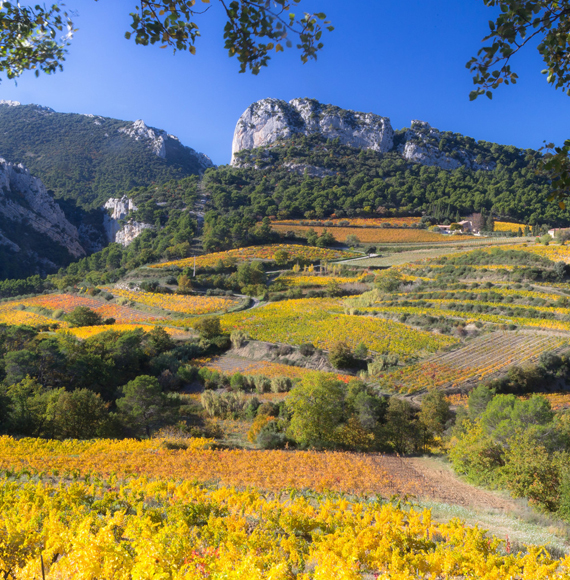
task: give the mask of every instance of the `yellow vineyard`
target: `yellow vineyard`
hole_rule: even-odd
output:
[[[148,307],[161,309],[193,315],[206,314],[228,310],[238,304],[239,300],[233,297],[215,297],[196,295],[189,296],[181,295],[153,293],[141,291],[136,292],[119,289],[109,289],[113,294],[120,297],[125,298],[134,303],[138,303]]]
[[[454,242],[470,240],[476,238],[471,237],[452,235],[447,235],[431,232],[425,230],[409,228],[402,229],[398,228],[366,228],[332,227],[328,228],[317,226],[278,225],[278,223],[272,226],[275,231],[282,233],[289,231],[293,231],[298,234],[305,236],[310,229],[314,230],[317,234],[321,235],[325,230],[333,236],[337,241],[345,242],[349,235],[355,235],[361,243],[417,243]]]
[[[310,342],[319,347],[327,349],[337,341],[342,340],[354,347],[363,342],[373,351],[380,353],[393,352],[404,358],[416,355],[420,352],[434,352],[444,347],[455,343],[458,339],[413,329],[397,322],[377,318],[348,316],[343,313],[341,300],[310,298],[269,304],[264,307],[234,314],[229,314],[222,317],[222,326],[226,331],[242,330],[255,339],[271,342],[279,342],[297,345]]]
[[[268,261],[273,260],[276,252],[280,250],[286,251],[292,259],[298,258],[310,261],[331,260],[354,257],[358,255],[356,253],[332,249],[290,244],[275,244],[264,246],[254,246],[246,248],[241,248],[220,252],[208,254],[194,258],[190,258],[151,265],[150,268],[162,268],[172,266],[183,268],[188,267],[193,267],[195,262],[197,269],[211,267],[215,265],[220,261],[225,262],[232,261],[237,263],[250,260],[264,260]]]
[[[570,558],[553,559],[542,549],[530,546],[524,553],[512,553],[508,543],[486,535],[483,529],[468,527],[456,519],[446,524],[433,522],[430,512],[381,501],[380,497],[348,497],[331,492],[316,494],[281,488],[271,492],[255,489],[200,484],[195,480],[179,479],[180,470],[170,471],[171,466],[181,466],[192,475],[206,453],[214,454],[224,464],[239,462],[240,453],[206,451],[207,441],[199,440],[184,451],[161,451],[162,440],[140,443],[131,441],[88,443],[18,440],[0,438],[1,465],[10,475],[0,480],[1,524],[0,566],[6,578],[21,580],[40,579],[43,559],[46,579],[105,580],[157,579],[174,580],[222,579],[243,580],[338,580],[441,578],[501,579],[505,578],[570,579]],[[359,463],[358,455],[338,454],[337,480],[345,479]],[[303,458],[314,455],[279,452],[279,459],[290,457],[286,464],[291,475],[307,469]],[[275,452],[255,455],[257,470],[261,464],[271,480],[273,476],[269,463]],[[160,476],[149,479],[146,460],[162,468]],[[312,462],[311,471],[326,470],[327,466]],[[325,461],[335,455],[321,454]],[[55,478],[68,473],[68,480]]]

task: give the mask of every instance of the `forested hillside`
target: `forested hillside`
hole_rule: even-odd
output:
[[[453,151],[465,151],[493,169],[472,170],[462,166],[452,171],[405,160],[400,153],[406,130],[396,133],[392,151],[384,154],[369,150],[360,150],[317,135],[297,137],[279,142],[269,147],[241,151],[237,155],[239,167],[225,167],[207,170],[204,183],[212,193],[213,205],[221,212],[249,205],[257,215],[283,218],[323,218],[335,214],[338,218],[371,214],[391,216],[418,215],[430,211],[434,204],[447,208],[452,220],[457,213],[463,215],[484,209],[497,215],[532,224],[569,225],[568,213],[547,201],[549,190],[548,180],[535,172],[539,152],[475,140],[458,134],[442,133],[438,146],[440,150],[453,157]]]
[[[211,161],[205,156],[182,144],[175,138],[159,130],[148,128],[141,122],[132,123],[104,117],[74,114],[57,113],[47,108],[34,105],[9,106],[0,104],[0,155],[10,162],[25,164],[34,175],[38,176],[57,197],[77,200],[78,205],[88,209],[101,206],[108,198],[119,196],[134,188],[186,177],[200,172],[211,165]]]

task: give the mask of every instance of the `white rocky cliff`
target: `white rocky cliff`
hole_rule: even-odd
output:
[[[389,119],[372,113],[362,113],[322,104],[312,99],[294,99],[288,102],[268,97],[249,106],[239,119],[235,129],[232,147],[232,165],[246,167],[258,166],[247,159],[239,160],[235,155],[241,151],[270,146],[277,141],[301,135],[319,134],[328,139],[338,138],[342,144],[361,149],[369,149],[383,153],[395,151],[408,161],[450,170],[463,166],[473,170],[492,170],[497,165],[491,160],[482,159],[458,145],[452,134],[443,134],[425,121],[412,120],[410,128],[396,138]],[[306,172],[314,177],[325,177],[328,173],[322,168],[293,166],[289,168],[298,173]]]
[[[12,164],[0,157],[0,214],[3,220],[15,223],[16,229],[21,229],[21,236],[9,235],[1,231],[0,243],[15,252],[20,251],[26,227],[32,229],[67,249],[74,258],[79,258],[85,256],[86,252],[80,243],[77,228],[67,220],[63,211],[55,201],[48,193],[42,181],[32,176],[22,164]]]
[[[104,226],[108,241],[122,244],[123,246],[127,246],[139,235],[146,229],[153,228],[150,224],[139,222],[129,219],[129,215],[138,209],[130,198],[124,196],[121,198],[110,198],[103,206],[109,212],[105,215]]]
[[[232,147],[232,164],[235,164],[235,155],[238,151],[269,145],[280,139],[298,135],[309,135],[317,132],[330,139],[339,138],[341,143],[355,147],[383,152],[389,151],[393,146],[393,137],[394,133],[388,118],[369,113],[363,113],[346,110],[330,105],[324,105],[312,99],[293,99],[288,103],[281,100],[269,98],[253,103],[241,116],[236,126]]]

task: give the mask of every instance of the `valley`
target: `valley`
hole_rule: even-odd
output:
[[[570,536],[570,225],[566,212],[546,200],[547,180],[535,172],[540,153],[466,138],[413,120],[409,129],[393,130],[388,117],[348,111],[301,98],[288,103],[271,98],[255,103],[237,121],[231,165],[218,167],[167,133],[147,126],[87,115],[66,116],[37,106],[0,105],[0,153],[5,154],[6,204],[0,204],[0,527],[7,547],[0,547],[0,569],[8,579],[33,578],[40,552],[51,578],[245,578],[231,574],[246,566],[251,578],[559,578],[567,577]],[[41,257],[32,241],[13,248],[20,223],[24,238],[29,223],[1,207],[18,207],[19,216],[46,213],[22,200],[32,195],[50,207],[73,242],[56,242],[71,255]],[[50,138],[35,145],[34,135],[50,130]],[[41,240],[52,239],[57,229],[53,222]],[[62,169],[68,154],[75,160],[67,173]],[[123,152],[110,155],[106,138]],[[28,550],[26,541],[42,546],[41,552]],[[13,132],[29,128],[21,140]]]

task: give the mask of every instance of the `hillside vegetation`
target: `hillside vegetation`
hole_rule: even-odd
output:
[[[462,167],[451,171],[405,161],[396,150],[383,154],[368,150],[359,150],[316,135],[283,140],[272,146],[240,152],[238,156],[240,167],[224,167],[208,170],[204,182],[211,192],[214,207],[220,211],[249,206],[256,214],[285,218],[325,218],[333,214],[340,218],[380,211],[388,216],[432,214],[436,207],[450,219],[484,209],[523,223],[561,225],[568,224],[567,213],[547,201],[549,186],[547,179],[535,174],[535,162],[540,155],[534,151],[473,140],[457,134],[451,134],[445,147],[453,145],[477,154],[484,154],[486,160],[496,163],[496,169],[476,171]]]
[[[174,139],[166,139],[166,158],[161,158],[154,153],[145,139],[136,139],[120,131],[131,127],[132,123],[104,117],[54,112],[50,109],[33,105],[0,106],[0,155],[11,162],[25,164],[33,174],[41,178],[47,188],[53,191],[56,197],[75,200],[79,206],[89,209],[102,206],[110,197],[119,197],[137,187],[179,179],[198,173],[203,169],[196,152],[184,146]]]

